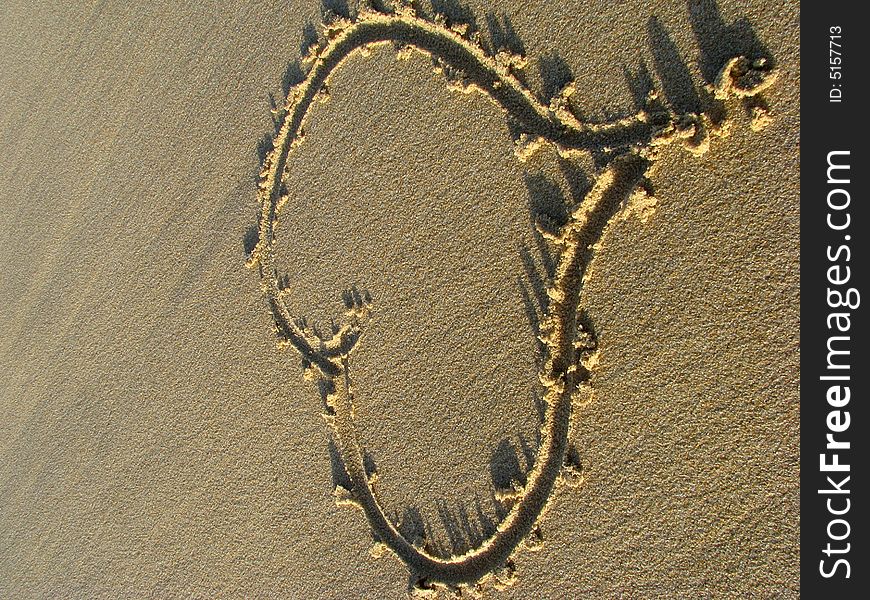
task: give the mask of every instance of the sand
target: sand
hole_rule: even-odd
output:
[[[684,3],[564,3],[557,9],[520,3],[424,3],[416,10],[364,15],[340,2],[326,30],[318,3],[250,7],[234,2],[194,7],[98,2],[69,7],[12,4],[0,24],[0,202],[4,263],[0,297],[0,596],[205,596],[398,598],[459,590],[488,597],[797,597],[799,542],[798,10],[788,4],[694,1]],[[727,62],[740,54],[767,62]]]

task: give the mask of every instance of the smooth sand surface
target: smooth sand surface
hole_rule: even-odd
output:
[[[361,511],[337,506],[332,491],[347,480],[316,382],[305,380],[299,355],[279,348],[258,273],[244,266],[257,228],[258,144],[273,131],[270,95],[278,99],[321,15],[318,2],[257,6],[232,3],[152,3],[147,9],[120,2],[9,3],[0,20],[0,323],[0,596],[232,596],[313,598],[404,598],[409,590],[409,569],[395,557],[372,558],[373,532]],[[798,597],[799,531],[798,9],[784,2],[571,2],[554,9],[512,0],[504,3],[433,3],[453,18],[475,19],[483,38],[527,55],[527,86],[544,101],[572,76],[578,82],[573,105],[588,119],[611,120],[637,111],[631,80],[644,63],[662,96],[677,112],[696,110],[694,93],[732,55],[757,50],[772,58],[779,78],[764,94],[772,122],[755,132],[748,114],[734,110],[732,132],[699,157],[674,144],[662,149],[650,178],[657,201],[654,213],[613,220],[587,274],[580,305],[598,340],[598,363],[590,372],[594,401],[574,412],[571,442],[582,467],[583,485],[556,489],[539,524],[543,548],[514,554],[515,582],[505,589],[484,588],[486,598]],[[312,108],[303,145],[293,152],[275,251],[293,310],[324,330],[343,313],[342,292],[354,286],[371,294],[373,314],[350,359],[356,431],[378,474],[377,494],[387,516],[406,533],[422,527],[442,554],[466,553],[500,518],[494,494],[533,467],[540,429],[540,348],[534,333],[555,252],[535,231],[533,215],[558,213],[599,174],[590,156],[567,162],[548,146],[521,162],[504,112],[484,94],[452,92],[422,53],[400,61],[390,46],[349,57],[329,81],[329,100]]]

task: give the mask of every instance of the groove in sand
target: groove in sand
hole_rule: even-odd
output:
[[[336,502],[358,505],[364,512],[381,549],[388,549],[402,560],[411,571],[415,592],[426,593],[439,585],[454,588],[478,586],[490,578],[498,585],[509,584],[514,575],[511,557],[533,531],[560,479],[568,485],[583,480],[572,466],[566,464],[572,408],[579,401],[580,386],[589,379],[595,345],[577,322],[577,313],[584,274],[610,221],[639,193],[639,188],[662,146],[676,142],[698,155],[707,150],[711,136],[726,136],[731,125],[725,105],[735,98],[753,97],[770,85],[776,75],[765,62],[738,57],[729,61],[708,91],[708,108],[698,114],[674,114],[652,93],[645,108],[629,118],[598,124],[584,123],[572,113],[569,97],[576,89],[570,85],[545,107],[514,75],[525,59],[505,52],[489,56],[464,27],[448,27],[445,21],[429,22],[405,7],[391,14],[363,10],[355,19],[337,19],[325,26],[327,42],[313,50],[311,67],[305,80],[288,94],[272,150],[264,160],[259,187],[259,238],[247,264],[258,269],[281,347],[291,347],[302,356],[308,378],[319,378],[326,392],[329,421],[353,488],[336,488]],[[492,536],[464,554],[440,558],[404,538],[379,505],[373,486],[377,475],[367,473],[362,449],[354,425],[353,393],[348,372],[348,358],[362,334],[362,326],[370,314],[370,299],[356,294],[346,296],[347,311],[342,325],[327,339],[293,316],[286,304],[275,262],[275,227],[281,208],[288,198],[283,184],[289,174],[287,155],[303,141],[305,120],[316,99],[326,91],[330,75],[351,55],[385,43],[393,43],[401,53],[410,48],[431,56],[438,72],[447,75],[452,89],[481,92],[493,100],[523,131],[518,140],[517,157],[522,161],[543,144],[550,143],[566,158],[592,150],[612,153],[609,164],[597,177],[594,186],[563,227],[553,227],[542,214],[540,232],[560,250],[555,274],[548,290],[550,304],[540,328],[547,355],[540,373],[546,406],[537,457],[526,484],[512,499],[513,505]]]

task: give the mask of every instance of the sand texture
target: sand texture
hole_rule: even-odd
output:
[[[331,2],[236,3],[10,3],[0,25],[0,247],[4,253],[0,297],[0,596],[385,598],[466,596],[502,598],[792,598],[798,596],[799,518],[799,101],[798,8],[787,2],[569,3]]]

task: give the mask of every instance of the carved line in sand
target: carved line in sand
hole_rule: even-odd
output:
[[[596,351],[595,338],[578,323],[577,314],[584,274],[612,217],[653,205],[645,180],[661,146],[678,142],[695,155],[707,151],[711,137],[727,135],[730,127],[729,110],[732,99],[742,98],[752,117],[753,130],[769,121],[764,100],[755,97],[776,78],[766,61],[736,57],[727,62],[714,84],[706,87],[705,109],[701,113],[675,114],[651,92],[645,107],[632,117],[606,123],[583,123],[572,111],[569,98],[576,88],[571,83],[547,105],[541,104],[514,74],[524,65],[523,57],[502,51],[489,56],[466,26],[449,26],[443,17],[430,22],[404,6],[389,14],[367,9],[353,19],[334,18],[324,25],[326,41],[312,48],[307,59],[311,67],[304,81],[290,91],[278,116],[281,123],[272,150],[264,159],[259,186],[259,238],[247,264],[258,269],[282,349],[290,347],[302,356],[308,380],[318,379],[326,391],[327,413],[352,489],[336,487],[336,501],[363,509],[377,541],[373,556],[388,551],[399,557],[411,571],[414,593],[434,593],[439,587],[476,591],[488,580],[498,586],[510,584],[515,575],[511,557],[518,548],[540,546],[534,533],[556,485],[578,485],[583,480],[577,465],[567,463],[572,408],[591,398],[588,382]],[[557,267],[548,290],[550,304],[539,329],[546,355],[540,374],[546,408],[540,432],[540,447],[525,486],[498,494],[509,511],[492,536],[464,554],[442,558],[427,552],[425,540],[407,541],[383,511],[375,492],[378,474],[367,472],[364,454],[354,426],[353,394],[347,364],[371,310],[371,301],[354,292],[344,295],[348,310],[331,337],[323,337],[289,310],[275,263],[274,243],[280,210],[289,197],[283,182],[289,177],[288,154],[303,142],[305,120],[314,103],[326,95],[330,76],[351,54],[368,54],[378,44],[394,44],[400,58],[415,50],[432,57],[436,73],[445,74],[451,89],[481,92],[498,104],[521,132],[517,137],[516,157],[525,161],[537,148],[550,143],[566,159],[591,151],[607,154],[609,164],[597,177],[593,187],[564,225],[558,226],[545,215],[538,216],[538,230],[559,250]]]

